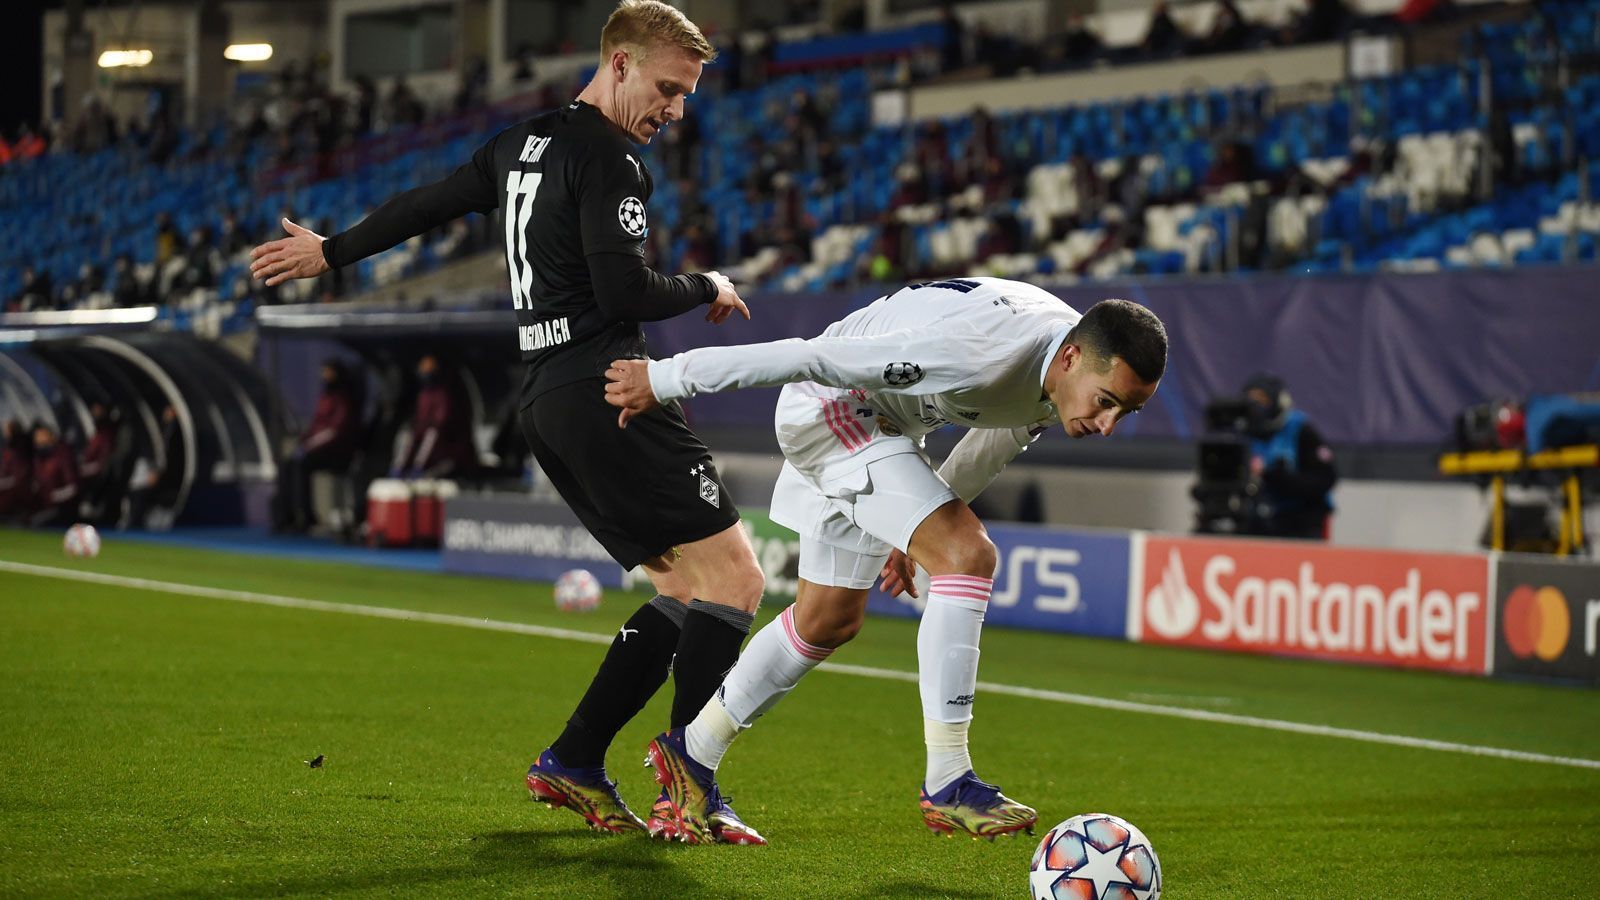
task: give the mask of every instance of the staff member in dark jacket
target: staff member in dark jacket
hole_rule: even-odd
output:
[[[0,448],[0,520],[20,518],[30,506],[32,491],[32,449],[31,436],[21,423],[14,419],[7,419],[3,427],[3,444]]]
[[[29,517],[29,524],[37,526],[64,526],[72,523],[77,517],[77,503],[79,495],[79,473],[76,457],[71,447],[60,441],[54,429],[41,423],[34,428],[33,511]]]
[[[358,441],[360,414],[352,375],[340,360],[330,358],[323,363],[321,370],[322,388],[311,420],[301,435],[293,452],[280,463],[277,498],[274,507],[273,529],[280,531],[306,531],[312,522],[311,481],[313,473],[320,471],[343,473],[349,470]]]
[[[471,473],[478,463],[469,420],[455,393],[455,386],[445,377],[437,357],[429,353],[418,362],[417,377],[419,388],[415,403],[410,438],[393,467],[395,474],[410,478],[433,477],[459,477]]]

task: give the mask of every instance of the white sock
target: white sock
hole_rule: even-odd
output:
[[[803,676],[831,654],[832,650],[807,643],[799,635],[793,623],[793,605],[752,637],[718,691],[686,729],[685,738],[691,757],[714,770],[738,733],[749,727],[794,687]]]
[[[927,758],[925,782],[930,795],[947,786],[973,768],[968,747],[968,732],[971,722],[948,723],[925,719],[924,724]]]
[[[933,576],[918,633],[919,685],[923,709],[928,756],[925,785],[930,794],[938,792],[972,767],[967,747],[967,728],[972,718],[982,624],[993,585],[993,579],[967,575]]]

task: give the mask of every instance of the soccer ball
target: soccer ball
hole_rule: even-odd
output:
[[[92,525],[80,523],[72,525],[66,532],[63,541],[63,549],[68,556],[76,557],[91,558],[96,556],[100,550],[101,540],[97,531]]]
[[[555,584],[554,596],[557,608],[564,611],[592,611],[598,607],[601,597],[601,586],[593,574],[583,569],[572,569],[560,575]]]
[[[1030,875],[1030,896],[1038,900],[1155,900],[1161,895],[1162,883],[1160,863],[1148,839],[1137,827],[1117,817],[1100,812],[1072,817],[1052,828],[1040,843],[1032,859]]]

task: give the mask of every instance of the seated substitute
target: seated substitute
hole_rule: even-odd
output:
[[[311,493],[312,475],[319,470],[345,474],[350,468],[360,437],[361,409],[353,375],[341,360],[329,357],[321,366],[320,377],[322,386],[311,420],[300,437],[293,452],[280,463],[277,493],[273,511],[273,530],[305,532],[314,520]]]
[[[912,589],[913,561],[931,573],[931,584],[918,635],[919,678],[928,757],[920,801],[925,824],[935,831],[988,837],[1032,829],[1038,814],[975,776],[966,741],[975,697],[980,633],[997,563],[997,550],[967,504],[1041,433],[1058,424],[1073,438],[1112,433],[1120,419],[1145,405],[1165,370],[1167,339],[1163,325],[1147,308],[1124,300],[1103,300],[1081,316],[1054,295],[1028,284],[992,278],[962,278],[907,287],[830,326],[818,338],[692,350],[666,360],[617,359],[608,371],[607,400],[620,409],[619,425],[670,401],[743,387],[783,385],[775,417],[777,438],[786,458],[772,501],[772,518],[801,535],[797,602],[753,638],[719,690],[689,725],[657,736],[649,755],[672,801],[675,825],[694,838],[703,835],[720,797],[714,773],[731,742],[861,627],[869,589],[878,576],[889,594]],[[923,455],[924,435],[950,423],[971,428],[937,472]]]

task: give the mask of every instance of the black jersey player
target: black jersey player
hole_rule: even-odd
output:
[[[669,318],[702,307],[713,324],[749,311],[727,278],[716,273],[663,276],[646,267],[642,252],[652,180],[637,148],[684,114],[684,101],[715,52],[696,26],[674,8],[655,0],[623,0],[602,31],[601,67],[574,103],[501,131],[445,180],[396,195],[353,228],[325,239],[285,220],[289,236],[254,249],[252,273],[270,285],[348,265],[469,212],[501,210],[518,345],[526,368],[521,398],[520,424],[538,463],[587,528],[625,569],[643,564],[658,593],[623,625],[565,729],[530,768],[526,782],[536,798],[578,811],[595,829],[678,836],[677,811],[664,793],[645,824],[629,810],[604,772],[604,754],[617,733],[664,683],[670,664],[676,686],[670,725],[681,728],[696,716],[736,659],[763,589],[763,575],[710,454],[674,406],[634,420],[622,431],[604,395],[604,372],[612,359],[647,357],[640,322]],[[705,812],[717,840],[730,843],[765,843],[718,798]]]

